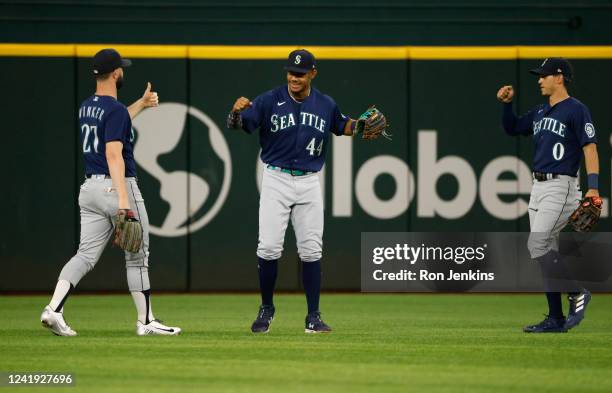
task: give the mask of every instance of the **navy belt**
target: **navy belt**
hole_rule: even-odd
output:
[[[314,173],[316,172],[299,170],[294,169],[290,169],[279,167],[269,164],[268,163],[267,168],[274,170],[277,170],[282,172],[290,174],[293,176],[302,176],[309,175]]]
[[[84,176],[88,179],[92,178],[99,179],[103,179],[101,178],[107,179],[111,179],[111,176],[106,174],[87,174]],[[135,178],[137,177],[127,176],[124,178],[129,179]]]

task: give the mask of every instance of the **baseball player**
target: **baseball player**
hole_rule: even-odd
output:
[[[115,49],[103,49],[93,57],[93,74],[96,80],[96,92],[82,103],[78,112],[80,131],[79,149],[83,152],[86,178],[81,187],[79,198],[81,225],[80,245],[77,252],[62,269],[52,299],[42,312],[41,319],[43,326],[60,336],[77,336],[76,332],[66,322],[63,316],[63,307],[70,293],[83,277],[93,269],[113,232],[113,221],[118,213],[138,219],[142,226],[143,242],[136,253],[125,252],[128,286],[137,309],[136,335],[158,334],[163,336],[180,334],[181,328],[165,326],[153,316],[150,299],[150,287],[148,271],[149,243],[149,224],[143,198],[138,188],[133,150],[134,135],[130,121],[145,108],[159,105],[157,93],[153,92],[149,83],[142,98],[127,108],[117,100],[117,91],[123,84],[124,68],[131,65],[131,60],[123,59]]]
[[[512,86],[503,86],[498,90],[497,99],[504,103],[502,121],[506,133],[513,136],[520,135],[533,135],[535,149],[533,167],[533,186],[528,207],[531,232],[528,245],[531,256],[543,266],[552,266],[559,260],[558,247],[558,235],[566,224],[571,214],[580,204],[581,194],[577,177],[582,155],[584,154],[588,179],[588,190],[585,197],[599,197],[598,188],[599,163],[598,159],[596,134],[589,110],[585,105],[568,94],[567,86],[572,80],[572,68],[568,60],[561,58],[547,58],[541,65],[529,72],[539,76],[538,82],[542,95],[548,97],[548,102],[536,107],[519,118],[513,113],[512,102],[514,91]],[[588,290],[577,288],[577,292],[569,293],[569,310],[567,320],[563,313],[560,292],[551,291],[546,293],[549,311],[545,319],[540,323],[524,327],[525,332],[539,333],[550,332],[564,332],[578,325],[584,317],[591,295]]]
[[[332,330],[321,318],[319,307],[321,275],[322,240],[324,221],[322,194],[317,172],[321,170],[330,141],[330,134],[351,136],[360,130],[355,121],[342,114],[334,100],[310,85],[317,74],[314,54],[301,48],[289,54],[286,72],[287,84],[261,94],[252,101],[244,97],[237,98],[228,117],[228,128],[241,129],[250,134],[259,129],[262,161],[265,165],[261,187],[259,214],[259,235],[257,251],[260,289],[262,302],[257,316],[251,327],[253,333],[267,333],[275,313],[273,295],[277,273],[277,261],[281,256],[286,228],[290,219],[296,236],[298,252],[302,265],[302,280],[305,292],[308,312],[305,321],[305,333],[326,333]]]

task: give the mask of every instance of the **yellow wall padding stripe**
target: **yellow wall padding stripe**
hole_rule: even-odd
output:
[[[76,46],[71,44],[14,44],[0,43],[0,56],[13,56],[56,57],[71,57],[75,56],[75,50]]]
[[[120,44],[116,45],[110,44],[76,44],[76,53],[78,57],[93,57],[94,54],[100,50],[106,48],[115,48],[123,57],[132,58],[188,58],[188,46],[180,45],[124,45]]]
[[[293,46],[188,46],[188,55],[190,59],[275,59],[286,58],[289,52],[297,48]]]
[[[496,60],[527,59],[541,59],[546,57],[561,56],[573,59],[612,59],[612,46],[437,46],[397,46],[393,47],[355,46],[306,46],[305,48],[313,52],[318,59],[349,60]],[[25,56],[34,57],[92,57],[99,49],[112,47],[118,50],[123,56],[135,58],[214,59],[285,59],[290,51],[305,46],[248,46],[150,45],[102,44],[58,44],[0,43],[0,56],[13,57]]]
[[[317,59],[325,59],[348,60],[352,59],[369,60],[400,60],[408,58],[408,47],[375,47],[321,46],[189,46],[189,58],[194,59],[286,59],[289,52],[296,49],[305,48],[314,53]]]
[[[506,47],[499,46],[481,47],[442,47],[428,46],[426,47],[410,47],[409,51],[411,59],[422,60],[479,60],[483,59],[492,60],[497,60],[516,59],[518,54],[517,47],[508,46]]]
[[[519,58],[528,59],[542,59],[548,57],[556,57],[560,56],[572,59],[586,59],[590,58],[601,59],[607,59],[612,58],[612,46],[560,46],[556,47],[546,46],[522,46],[518,48]]]

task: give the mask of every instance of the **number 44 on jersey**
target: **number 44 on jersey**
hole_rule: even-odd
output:
[[[322,138],[319,144],[315,147],[316,142],[316,138],[312,138],[312,139],[308,144],[306,148],[310,153],[311,156],[314,156],[316,151],[316,155],[319,156],[321,155],[323,147],[323,143],[324,141]]]

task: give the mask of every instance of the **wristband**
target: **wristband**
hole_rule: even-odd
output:
[[[352,121],[349,126],[353,136],[356,135],[356,127],[357,121]]]
[[[598,189],[598,174],[594,173],[590,173],[592,174],[588,174],[588,179],[587,181],[588,185],[588,189]]]

